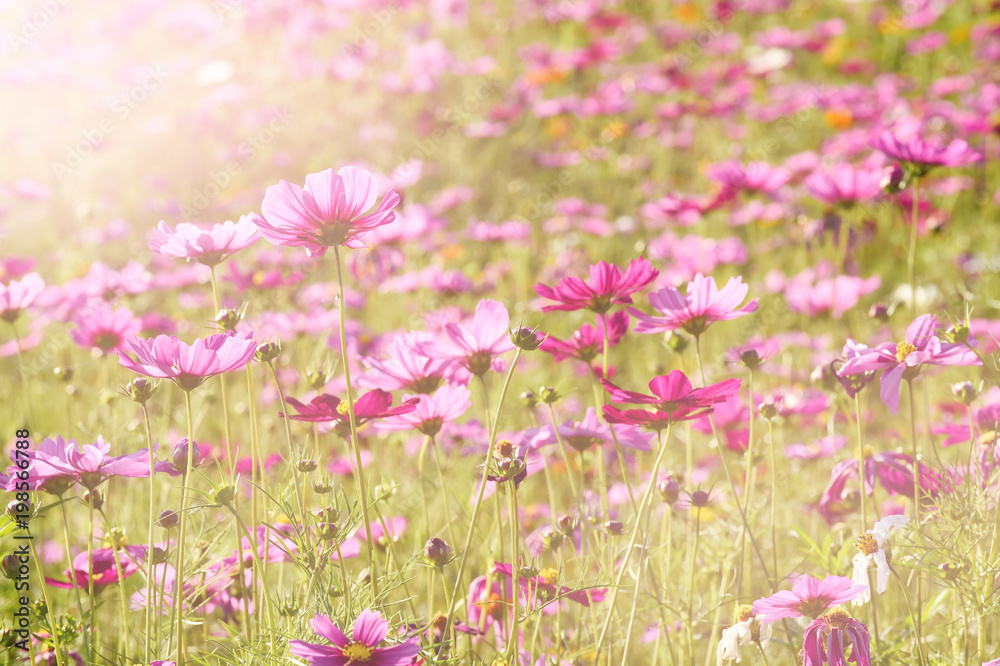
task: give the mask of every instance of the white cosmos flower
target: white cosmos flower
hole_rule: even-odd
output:
[[[857,540],[858,552],[853,559],[854,572],[851,580],[856,584],[866,586],[867,590],[851,601],[855,605],[861,605],[870,600],[871,594],[867,570],[874,561],[876,568],[876,591],[880,594],[885,592],[891,572],[884,548],[885,543],[892,532],[908,523],[910,519],[903,515],[890,515],[875,523],[874,528],[868,531]]]
[[[752,615],[751,606],[738,606],[736,613],[736,623],[724,630],[718,648],[718,664],[721,666],[725,660],[735,660],[738,664],[742,658],[740,647],[750,645],[754,640],[753,636],[755,628],[758,632],[758,637],[761,647],[765,646],[771,638],[772,629],[770,624],[759,623],[760,618]]]

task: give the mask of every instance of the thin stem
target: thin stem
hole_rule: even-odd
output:
[[[152,446],[150,422],[146,403],[141,403],[150,468],[149,483],[148,535],[147,542],[147,566],[152,573],[152,558],[155,516],[155,459]],[[152,602],[153,596],[153,576],[147,576],[146,587],[145,632],[145,661],[151,662],[153,658],[152,645],[156,642],[153,633],[155,624],[152,619],[154,611]]]
[[[15,322],[10,323],[12,329],[17,351],[17,364],[25,408],[26,417],[29,424],[33,423],[33,419],[32,408],[26,376],[23,363],[23,352],[20,337]]]
[[[294,445],[291,432],[290,419],[287,408],[284,392],[274,366],[272,362],[268,360],[267,364],[277,389],[282,412],[285,416],[283,420],[285,427],[286,441],[289,453],[289,458],[288,463],[292,468],[292,472],[295,503],[302,520],[302,524],[305,525],[305,508],[302,503],[302,490],[300,486],[298,475],[300,473],[294,468],[299,459]],[[360,461],[358,469],[360,477]]]
[[[865,457],[862,432],[860,400],[860,393],[856,393],[854,397],[857,440],[857,447],[859,467],[860,495],[862,528],[860,534],[864,534],[867,530],[867,492],[865,480]]]
[[[518,348],[512,361],[503,385],[499,399],[496,415],[490,433],[490,438],[485,456],[484,467],[479,490],[470,520],[470,525],[459,567],[454,588],[449,605],[447,617],[448,626],[453,623],[453,618],[455,602],[463,585],[463,577],[473,536],[475,531],[476,523],[483,500],[489,469],[489,463],[494,447],[505,398],[510,385],[514,370],[520,357],[522,350]]]
[[[693,614],[694,594],[694,574],[697,552],[700,541],[700,508],[696,508],[695,521],[695,535],[689,563],[688,580],[687,578],[688,586],[687,614],[688,618],[687,627],[689,651],[689,659],[692,666],[696,663],[695,659],[694,644],[694,634],[693,630],[694,620]]]
[[[519,628],[520,621],[519,612],[520,587],[519,583],[520,575],[520,527],[516,487],[512,479],[508,488],[510,517],[510,533],[512,546],[513,602],[512,640],[508,644],[508,653],[511,659],[518,660],[520,643]]]
[[[68,517],[65,506],[66,503],[60,495],[60,500],[59,505],[61,510],[63,527],[63,534],[67,558],[69,562],[69,569],[71,573],[72,585],[76,598],[77,608],[80,612],[82,621],[83,606],[81,594],[77,576],[72,563],[73,558],[68,528]],[[85,653],[88,663],[90,663],[91,646],[90,641],[89,632],[83,632]]]
[[[773,423],[773,419],[768,419],[770,458],[770,473],[771,491],[770,514],[770,526],[772,545],[772,569],[777,577],[778,570],[777,557],[778,548],[776,534],[776,512],[777,484],[776,480],[777,472],[777,457],[776,453],[777,445],[774,436]]]
[[[913,193],[911,211],[911,232],[907,263],[908,278],[911,288],[911,299],[910,308],[911,320],[916,318],[916,297],[915,260],[918,235],[919,189],[919,178],[913,178]]]
[[[916,647],[920,664],[924,665],[924,657],[919,636],[918,624],[909,600],[906,589],[901,579],[894,569],[891,569],[892,575],[896,580],[900,588],[903,599],[912,625],[913,625],[916,636]]]
[[[621,583],[635,547],[639,533],[643,531],[640,528],[642,517],[649,505],[657,480],[657,476],[669,442],[672,427],[672,423],[668,423],[665,436],[660,443],[658,454],[653,467],[650,481],[641,500],[629,544],[619,568],[608,606],[609,611],[599,636],[595,659],[595,663],[599,662],[601,657],[612,619],[616,600],[621,588]]]
[[[907,380],[909,402],[911,438],[913,463],[915,534],[919,545],[920,541],[921,519],[921,511],[920,456],[916,425],[915,399],[912,380]],[[922,627],[921,623],[922,615],[922,576],[918,570],[916,585],[916,601],[917,623],[915,627],[918,648],[922,642]]]
[[[342,360],[345,378],[349,420],[352,446],[354,451],[361,498],[362,514],[368,549],[373,599],[378,599],[378,588],[374,546],[374,541],[372,536],[368,505],[369,498],[366,480],[363,471],[360,444],[358,437],[347,348],[345,315],[346,305],[344,293],[344,284],[339,246],[333,246],[336,264],[339,294],[339,332]]]
[[[34,561],[36,574],[39,579],[40,586],[42,590],[42,595],[47,611],[50,633],[54,643],[54,647],[58,666],[62,666],[64,662],[61,645],[56,627],[54,610],[49,598],[48,591],[48,585],[45,580],[41,562],[38,557],[32,537],[29,548],[31,556]],[[75,572],[71,570],[71,573],[75,579]]]
[[[449,537],[452,544],[457,544],[457,540],[454,531],[453,521],[451,516],[447,486],[444,477],[439,452],[438,446],[435,439],[431,437],[431,447],[433,452],[438,478],[443,496],[445,516],[447,522]]]
[[[176,577],[175,593],[173,601],[176,611],[176,636],[177,642],[175,656],[175,660],[179,666],[184,666],[187,662],[187,650],[184,640],[183,615],[183,592],[185,559],[184,554],[187,518],[190,495],[191,474],[193,467],[194,433],[193,428],[193,415],[190,391],[184,391],[188,430],[188,443],[179,524],[179,530],[177,550]]]
[[[230,479],[234,477],[235,464],[232,443],[227,386],[224,374],[219,375],[223,408],[224,424],[224,430],[226,442],[226,448],[228,452]],[[220,303],[218,293],[217,281],[214,266],[210,266],[211,284],[214,308],[213,318],[220,313]]]
[[[95,637],[96,625],[95,601],[93,584],[94,580],[93,552],[94,530],[94,503],[95,499],[92,495],[88,504],[89,508],[88,525],[88,540],[87,544],[88,552],[88,580],[89,626],[89,630],[91,638],[91,645],[97,650],[97,642]]]

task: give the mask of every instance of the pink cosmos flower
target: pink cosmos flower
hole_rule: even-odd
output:
[[[832,609],[809,624],[804,632],[803,655],[803,666],[848,666],[847,645],[850,644],[850,661],[859,666],[871,666],[870,641],[868,629],[864,624],[852,618],[843,609]]]
[[[412,638],[392,647],[380,647],[389,634],[389,624],[378,611],[367,609],[360,613],[355,621],[350,639],[325,615],[318,614],[310,623],[316,633],[333,645],[314,644],[295,639],[288,641],[291,654],[304,658],[313,666],[346,666],[354,664],[370,664],[374,666],[402,666],[410,664],[421,648],[419,638]]]
[[[543,351],[550,353],[557,362],[569,358],[575,358],[588,364],[603,353],[605,329],[603,318],[598,317],[594,326],[587,324],[582,325],[568,340],[563,341],[550,335],[543,340],[539,348]],[[607,316],[607,331],[609,348],[617,345],[626,333],[629,326],[629,318],[627,313],[619,311]]]
[[[0,283],[6,284],[13,280],[21,277],[29,272],[37,263],[34,258],[7,257],[0,259]]]
[[[558,572],[553,569],[547,569],[530,578],[519,575],[516,576],[522,597],[529,606],[536,602],[545,602],[558,597],[571,600],[588,608],[592,603],[604,601],[608,589],[579,590],[569,587],[558,585]],[[514,579],[513,566],[509,563],[496,562],[493,566],[494,572],[510,580]]]
[[[293,398],[287,398],[286,403],[300,412],[287,418],[294,420],[318,423],[336,422],[338,428],[349,428],[349,416],[348,403],[335,396],[328,394],[321,394],[311,400],[309,404],[305,404]],[[391,407],[393,399],[391,394],[381,389],[376,389],[365,394],[356,400],[354,406],[355,424],[360,426],[371,420],[404,414],[414,411],[419,398],[409,398],[395,408]],[[285,414],[278,413],[282,418]]]
[[[912,498],[914,493],[913,460],[908,454],[891,452],[866,453],[864,460],[864,491],[870,498],[874,493],[876,480],[889,494]],[[859,462],[855,456],[835,464],[832,470],[830,481],[821,496],[818,505],[819,514],[831,525],[858,508],[858,490],[848,489],[848,481],[859,478]],[[919,470],[920,474],[921,496],[924,501],[932,500],[946,490],[949,483],[939,472],[920,462]]]
[[[715,405],[726,401],[740,390],[741,379],[728,379],[710,386],[694,389],[685,374],[678,369],[665,376],[659,376],[650,381],[649,386],[653,396],[621,389],[603,378],[600,382],[610,394],[613,402],[651,405],[655,408],[651,410],[638,409],[624,410],[608,405],[603,408],[607,422],[642,426],[655,430],[662,430],[670,422],[693,419],[711,413]]]
[[[808,617],[815,618],[831,608],[851,600],[865,591],[866,586],[856,585],[849,578],[838,576],[829,576],[821,580],[804,574],[794,584],[792,590],[780,591],[768,597],[759,599],[753,603],[753,612],[763,622],[768,623],[785,618]]]
[[[109,478],[115,476],[136,478],[149,476],[149,451],[144,449],[134,453],[115,457],[109,456],[110,444],[99,435],[95,443],[78,446],[75,440],[64,442],[60,436],[55,441],[47,440],[49,446],[39,448],[31,459],[30,474],[39,478],[67,477],[92,490]]]
[[[92,551],[93,569],[90,568],[90,554],[85,550],[74,557],[72,561],[72,569],[64,572],[67,577],[76,578],[77,586],[86,590],[92,580],[95,590],[104,586],[117,584],[120,580],[112,548],[99,548]],[[127,578],[140,571],[139,562],[145,559],[147,547],[143,545],[124,546],[118,554],[123,578]],[[68,582],[46,577],[46,583],[56,588],[73,589],[72,579]]]
[[[673,286],[649,294],[650,305],[663,316],[647,315],[634,308],[630,309],[631,314],[640,321],[633,330],[640,333],[657,333],[682,328],[690,334],[697,336],[704,332],[711,323],[739,318],[756,311],[759,299],[755,299],[740,308],[749,290],[749,286],[742,283],[742,277],[732,277],[720,291],[713,277],[705,277],[699,273],[687,286],[685,297]]]
[[[550,425],[534,430],[526,431],[524,438],[529,449],[537,449],[549,445],[557,444],[560,439],[577,451],[584,452],[596,445],[601,446],[611,444],[617,438],[618,443],[624,447],[647,451],[652,448],[653,435],[626,425],[616,429],[613,435],[609,426],[600,421],[593,407],[589,407],[586,412],[583,420],[579,422],[566,421],[558,426],[559,438],[557,438],[556,433]]]
[[[616,304],[632,304],[631,295],[652,283],[659,273],[648,261],[641,258],[632,261],[623,275],[616,266],[601,261],[590,267],[590,278],[586,281],[573,277],[564,277],[553,288],[540,283],[535,286],[535,291],[540,297],[555,301],[559,304],[542,306],[543,312],[558,310],[569,311],[588,309],[600,314],[606,313]]]
[[[257,349],[257,345],[251,334],[220,333],[197,339],[189,345],[175,337],[162,335],[152,339],[137,338],[133,336],[126,339],[123,350],[117,351],[122,366],[136,373],[150,377],[172,379],[182,390],[191,391],[210,377],[244,367],[250,361]],[[127,352],[135,353],[137,360],[131,358]]]
[[[406,390],[423,394],[431,393],[445,381],[456,383],[460,375],[465,375],[454,361],[448,359],[430,358],[420,352],[420,344],[434,343],[434,334],[416,331],[393,337],[389,346],[387,359],[364,357],[360,361],[369,370],[357,380],[360,386],[388,390]]]
[[[421,395],[410,400],[418,400],[414,409],[406,413],[393,416],[377,424],[377,429],[389,431],[415,429],[427,436],[434,437],[445,423],[452,422],[459,418],[471,405],[471,391],[463,387],[447,384],[438,389],[433,395]],[[410,397],[404,395],[404,400]]]
[[[828,262],[822,262],[814,268],[808,268],[787,280],[777,271],[769,272],[764,280],[771,291],[784,293],[785,300],[792,311],[815,317],[828,312],[833,318],[838,319],[846,312],[858,304],[862,297],[872,293],[881,286],[881,278],[877,275],[866,279],[857,276],[839,275],[831,276],[834,271],[833,265]]]
[[[114,309],[104,301],[91,308],[87,308],[78,313],[74,319],[76,327],[70,334],[75,343],[86,349],[93,349],[105,353],[122,348],[127,337],[136,335],[141,329],[141,323],[128,308]]]
[[[477,304],[471,325],[465,324],[445,323],[444,328],[445,337],[439,337],[431,342],[418,342],[418,348],[423,354],[431,358],[455,361],[474,376],[481,377],[491,369],[501,370],[503,366],[498,356],[515,348],[509,337],[509,317],[507,309],[503,304],[490,299],[483,299]]]
[[[786,184],[791,178],[789,171],[782,167],[775,167],[763,162],[752,162],[744,166],[737,161],[731,160],[710,165],[707,174],[711,179],[721,184],[727,189],[763,192],[768,193],[776,191]]]
[[[22,311],[32,305],[45,288],[45,282],[38,273],[28,273],[19,280],[12,280],[6,284],[0,284],[0,319],[9,323],[14,323],[19,317]]]
[[[234,253],[255,243],[260,237],[252,215],[243,215],[237,223],[228,220],[221,224],[216,224],[209,228],[203,228],[191,223],[186,222],[178,223],[175,231],[165,222],[161,220],[153,233],[149,245],[152,250],[162,255],[193,260],[208,266],[215,266]]]
[[[873,371],[881,371],[880,382],[880,398],[894,415],[898,412],[899,386],[901,379],[912,379],[920,373],[924,365],[960,366],[981,365],[980,361],[973,351],[961,343],[943,343],[937,338],[938,323],[935,315],[925,314],[914,320],[907,329],[905,339],[898,343],[884,343],[874,348],[867,348],[850,340],[851,356],[838,371],[840,375],[853,375]]]
[[[852,205],[857,202],[874,199],[882,193],[882,183],[883,171],[879,169],[856,168],[846,163],[839,163],[826,170],[816,170],[804,181],[805,188],[812,196],[830,205]]]
[[[971,164],[982,160],[983,155],[971,149],[966,141],[957,138],[946,144],[941,140],[930,139],[926,141],[915,134],[904,136],[885,129],[871,141],[870,145],[892,159],[913,164],[925,171],[936,166],[956,167]]]
[[[400,196],[390,188],[379,205],[372,210],[377,198],[377,187],[374,176],[364,169],[349,166],[341,168],[335,175],[332,169],[308,175],[303,189],[282,179],[277,185],[268,187],[261,207],[262,215],[253,218],[262,235],[273,244],[304,247],[311,256],[321,256],[329,246],[342,245],[352,248],[366,247],[361,239],[369,230],[392,222],[395,216],[392,211],[400,202]]]

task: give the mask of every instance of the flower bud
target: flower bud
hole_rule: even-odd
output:
[[[318,481],[313,484],[313,492],[321,495],[331,493],[334,487],[324,481]]]
[[[706,507],[710,504],[711,500],[709,493],[701,490],[697,490],[689,495],[690,502],[693,507],[702,508]]]
[[[896,194],[906,188],[906,175],[898,163],[894,163],[893,165],[885,168],[882,179],[880,183],[881,187],[889,194]]]
[[[54,368],[53,369],[53,374],[58,381],[65,383],[70,381],[74,374],[73,368],[69,366],[59,366]]]
[[[511,343],[516,347],[524,351],[533,351],[537,349],[544,340],[546,336],[539,337],[536,332],[536,329],[531,329],[524,327],[509,331]]]
[[[170,529],[176,526],[179,521],[179,516],[176,512],[167,510],[160,513],[156,522],[159,527],[166,529]]]
[[[945,333],[945,337],[949,342],[963,344],[967,342],[971,331],[968,322],[958,322],[949,327]]]
[[[281,347],[279,343],[268,341],[259,345],[255,353],[254,358],[258,363],[270,363],[277,359],[281,352]]]
[[[749,369],[755,369],[763,362],[757,350],[753,349],[745,349],[739,353],[740,362]]]
[[[117,551],[127,545],[127,535],[124,529],[118,527],[114,527],[109,530],[105,536],[105,540],[112,548],[113,546]]]
[[[230,485],[224,485],[215,490],[212,494],[213,501],[219,506],[230,506],[236,497],[236,491],[234,487]]]
[[[241,321],[245,313],[245,305],[239,309],[225,308],[220,309],[215,318],[215,322],[220,329],[226,331],[235,331],[237,326]]]
[[[30,499],[22,501],[15,499],[8,503],[5,513],[9,520],[14,524],[26,522],[32,517],[34,508]]]
[[[615,520],[611,520],[604,523],[603,527],[608,534],[612,536],[620,536],[624,531],[624,525],[619,521]]]
[[[665,335],[665,343],[668,348],[677,353],[682,353],[689,346],[690,342],[689,338],[675,331],[668,331]]]
[[[978,389],[971,381],[963,381],[951,385],[951,391],[957,400],[964,405],[968,406],[975,400],[978,395]]]
[[[669,504],[672,505],[678,500],[681,489],[679,482],[671,474],[658,481],[656,487],[662,499]]]
[[[884,323],[888,321],[890,314],[889,306],[886,303],[878,302],[872,305],[869,311],[869,316],[878,321]]]
[[[531,409],[535,407],[538,403],[538,399],[535,393],[531,391],[526,391],[520,394],[520,399],[522,403],[526,408]]]
[[[21,565],[17,554],[11,553],[2,558],[0,561],[0,569],[5,577],[11,580],[15,580],[19,574],[19,568]],[[26,570],[28,568],[26,564],[25,566]]]
[[[560,396],[556,388],[547,386],[539,388],[539,396],[542,402],[549,405],[553,404],[559,400],[561,396]]]
[[[141,404],[145,404],[157,391],[159,383],[145,377],[137,377],[127,384],[122,390],[125,396],[134,402]]]
[[[172,454],[172,463],[175,469],[182,474],[186,474],[188,454],[188,438],[183,438],[174,446]],[[201,449],[196,441],[191,452],[192,460],[192,469],[196,468],[200,465],[201,459]]]
[[[328,381],[329,375],[329,371],[325,368],[317,368],[315,369],[306,371],[305,375],[307,386],[313,390],[318,390],[325,386]]]
[[[317,536],[322,540],[330,541],[336,539],[340,532],[339,524],[331,522],[324,522],[317,525]]]
[[[83,499],[85,503],[92,506],[96,510],[100,510],[103,506],[104,500],[102,495],[99,490],[94,489],[84,493]]]
[[[557,520],[557,526],[562,534],[568,537],[572,537],[576,530],[578,525],[578,519],[574,516],[567,514],[562,514]]]
[[[559,549],[565,540],[564,534],[560,531],[552,526],[548,526],[541,531],[541,538],[543,546],[546,550],[555,551]]]
[[[427,563],[441,570],[451,559],[452,555],[452,549],[446,542],[436,536],[426,542],[423,552],[423,556]]]
[[[301,459],[296,464],[296,468],[298,472],[303,473],[310,473],[316,470],[318,465],[316,461],[305,459]]]
[[[779,404],[772,398],[765,398],[759,407],[758,412],[763,419],[771,420],[778,416],[780,409]]]
[[[839,384],[835,369],[832,364],[823,364],[815,367],[810,375],[810,381],[822,390],[830,392],[834,391]]]

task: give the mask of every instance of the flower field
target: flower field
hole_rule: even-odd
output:
[[[992,0],[15,0],[0,8],[7,35],[0,45],[0,141],[0,438],[10,462],[0,474],[6,512],[0,520],[0,663],[56,666],[216,664],[598,666],[621,664],[868,666],[1000,665],[1000,81],[1000,4]]]

